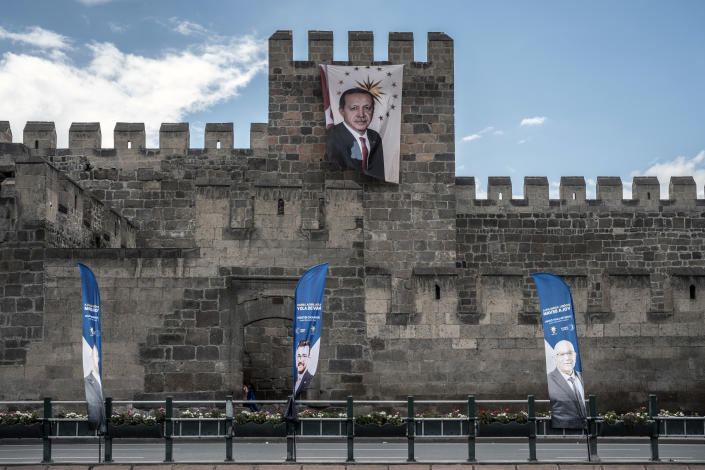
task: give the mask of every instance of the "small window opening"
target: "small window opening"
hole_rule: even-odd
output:
[[[435,296],[436,300],[440,300],[441,296],[441,289],[439,285],[437,283],[435,286]]]
[[[74,210],[78,209],[77,208],[77,196],[78,195],[74,194]]]
[[[650,192],[647,192],[647,200],[650,200],[651,198],[651,196]]]
[[[130,149],[132,148],[132,142],[128,140],[127,143],[127,148]]]
[[[696,289],[695,285],[690,285],[690,298],[691,300],[695,300],[696,298]]]
[[[601,285],[598,281],[595,285],[595,289],[596,291],[600,291],[601,289]]]
[[[221,142],[219,139],[217,142],[217,149],[221,149]]]
[[[34,148],[37,149],[39,148],[39,144],[38,140],[35,140],[34,144]]]
[[[576,198],[576,194],[574,191],[572,194],[572,200],[575,200]]]
[[[501,192],[499,192],[498,195],[498,199],[501,200],[502,200],[503,196]]]
[[[278,201],[278,203],[277,214],[281,216],[284,215],[284,200],[280,198]]]

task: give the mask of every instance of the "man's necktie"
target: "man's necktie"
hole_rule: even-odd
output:
[[[584,402],[580,396],[575,383],[575,377],[570,376],[572,377],[567,378],[571,385],[572,390],[573,388],[574,397],[577,403],[582,414],[582,416],[586,416],[586,410]]]
[[[359,137],[362,153],[362,168],[365,173],[367,172],[367,167],[368,151],[366,143],[364,137]]]

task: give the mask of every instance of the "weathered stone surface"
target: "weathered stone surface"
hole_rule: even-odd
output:
[[[549,199],[547,178],[526,177],[523,199],[514,199],[510,177],[490,178],[487,199],[477,199],[475,178],[455,176],[453,40],[441,32],[428,35],[428,62],[414,62],[412,33],[390,33],[389,61],[405,64],[402,101],[400,185],[387,184],[334,168],[325,158],[326,139],[318,64],[332,60],[333,34],[320,30],[309,35],[309,61],[293,61],[291,31],[279,31],[269,39],[269,113],[267,123],[252,123],[250,149],[232,149],[233,123],[207,123],[204,149],[191,149],[188,123],[162,125],[159,149],[146,149],[144,123],[116,123],[114,149],[100,149],[100,128],[93,124],[73,124],[69,149],[57,149],[53,123],[29,123],[24,132],[24,144],[0,144],[0,399],[39,398],[48,393],[59,399],[76,399],[83,394],[79,371],[61,367],[81,354],[74,339],[80,336],[80,281],[75,263],[82,262],[95,272],[102,292],[104,380],[114,399],[177,397],[211,399],[239,393],[243,382],[253,382],[259,399],[282,399],[291,392],[293,294],[298,278],[312,265],[328,261],[320,363],[307,398],[400,398],[411,394],[426,398],[458,398],[471,394],[493,398],[546,397],[544,349],[532,272],[551,271],[563,277],[573,290],[587,393],[596,393],[601,407],[622,409],[645,404],[647,392],[659,394],[660,405],[697,409],[705,404],[705,294],[705,202],[696,199],[693,178],[680,177],[670,180],[670,199],[661,201],[656,178],[635,177],[632,200],[623,199],[619,178],[599,178],[597,200],[586,200],[585,177],[562,177],[558,199]],[[374,35],[365,31],[349,33],[349,57],[354,65],[372,65]],[[0,123],[0,143],[8,140],[9,125]]]

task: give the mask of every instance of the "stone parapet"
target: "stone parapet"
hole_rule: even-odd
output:
[[[705,208],[705,199],[697,198],[695,180],[691,177],[671,177],[669,181],[669,199],[660,199],[660,183],[657,177],[634,177],[632,185],[632,198],[624,199],[623,184],[620,177],[597,177],[596,198],[591,200],[586,197],[585,177],[561,177],[558,199],[549,198],[549,185],[546,177],[524,177],[524,197],[517,198],[512,196],[512,183],[510,177],[488,177],[486,200],[475,197],[475,179],[471,177],[457,177],[456,182],[456,196],[459,202],[457,209],[459,214],[467,213],[520,212],[546,211],[561,212],[587,212],[603,210],[621,210],[629,212],[663,212],[667,213],[680,210],[699,211]]]

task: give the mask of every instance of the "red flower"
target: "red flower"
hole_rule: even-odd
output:
[[[505,412],[509,412],[510,411],[509,408],[505,408]]]

